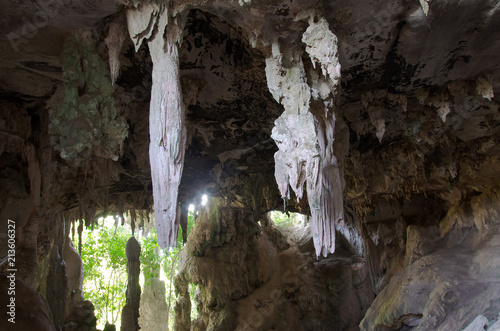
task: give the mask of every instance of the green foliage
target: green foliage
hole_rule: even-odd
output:
[[[303,226],[303,215],[302,215],[298,213],[291,213],[289,212],[283,213],[279,211],[271,211],[270,214],[271,219],[275,225],[276,225],[281,228],[286,229],[294,228],[296,227]]]
[[[120,325],[121,311],[126,302],[126,293],[127,283],[126,264],[127,260],[125,251],[126,243],[130,237],[131,230],[120,226],[116,228],[110,223],[104,222],[104,226],[93,230],[85,229],[82,234],[82,259],[84,271],[84,279],[83,290],[85,298],[94,304],[98,325],[103,325],[107,323]],[[170,330],[173,326],[174,316],[174,305],[177,299],[173,284],[174,278],[178,271],[179,256],[183,248],[181,229],[179,232],[177,247],[171,248],[165,252],[160,249],[157,238],[156,230],[152,230],[148,235],[140,237],[141,253],[140,257],[142,274],[147,285],[150,277],[159,277],[162,270],[165,277],[167,303],[169,307],[169,318]],[[188,217],[188,225],[187,229],[188,235],[193,227],[195,217],[194,212],[190,211]],[[192,302],[195,292],[194,287],[190,290]],[[192,316],[196,316],[194,304]]]
[[[140,242],[141,246],[141,254],[140,258],[141,266],[141,271],[145,278],[146,282],[153,277],[159,277],[160,268],[164,258],[162,255],[161,250],[158,244],[156,230],[153,230],[150,235],[142,237]]]
[[[95,307],[95,313],[98,321],[108,321],[112,324],[116,323],[120,316],[120,312],[121,308],[125,302],[125,295],[127,283],[125,246],[129,236],[128,232],[122,227],[115,229],[107,227],[102,227],[97,230],[92,231],[86,228],[82,235],[82,259],[84,271],[84,276],[83,291],[86,298],[92,301]]]
[[[191,301],[191,319],[192,321],[196,319],[198,317],[199,313],[195,304],[194,303],[195,300],[194,299],[196,295],[196,292],[199,290],[198,285],[192,284],[194,283],[189,283],[188,288],[189,293]]]

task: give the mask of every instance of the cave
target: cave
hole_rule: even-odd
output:
[[[387,1],[255,0],[49,0],[2,0],[0,75],[0,289],[2,330],[246,330],[500,330],[500,146],[500,7],[496,1],[392,0]],[[82,261],[106,222],[127,237],[119,248],[123,250],[124,299],[116,316],[122,323],[98,328],[95,314],[101,303],[90,301],[81,284],[90,276]],[[167,285],[159,278],[163,271],[151,267],[148,282],[142,280],[145,247],[140,236],[151,231],[157,233],[156,257],[176,249],[175,275]],[[283,227],[275,219],[276,212],[295,217],[300,220]]]

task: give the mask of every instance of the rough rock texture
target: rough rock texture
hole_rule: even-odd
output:
[[[302,59],[302,54],[293,50],[280,50],[279,42],[272,45],[272,56],[266,59],[266,75],[269,88],[275,100],[283,104],[285,111],[276,121],[271,135],[280,149],[275,155],[275,177],[283,199],[290,199],[289,191],[289,184],[299,200],[303,198],[303,186],[307,181],[307,194],[312,217],[311,225],[317,256],[335,252],[335,225],[343,226],[343,174],[342,163],[344,155],[338,161],[338,151],[332,147],[336,137],[336,118],[334,98],[336,94],[340,78],[340,68],[337,51],[337,38],[329,29],[328,22],[322,17],[318,23],[312,22],[301,39],[307,45],[306,50],[310,57],[312,67],[307,75]],[[314,70],[317,61],[321,68],[321,74]],[[312,99],[321,102],[316,106]]]
[[[86,31],[68,38],[64,45],[63,75],[64,81],[64,90],[54,95],[50,104],[54,106],[50,113],[50,125],[51,143],[55,150],[59,151],[63,159],[81,165],[89,160],[92,155],[117,160],[123,152],[123,141],[128,134],[127,125],[124,119],[117,116],[113,96],[114,90],[107,75],[106,64],[101,58],[90,31]]]
[[[126,302],[123,308],[121,318],[121,324],[120,331],[135,331],[139,330],[139,325],[138,321],[139,315],[139,307],[141,295],[141,288],[139,283],[140,269],[140,253],[141,249],[140,245],[135,237],[131,237],[127,242],[126,246],[127,266],[127,283]]]
[[[94,306],[91,301],[85,300],[81,300],[83,295],[80,291],[76,291],[76,293],[71,297],[71,301],[68,302],[67,314],[65,322],[65,329],[72,330],[92,331],[96,330],[96,317],[94,313]]]
[[[500,129],[499,96],[500,8],[495,1],[369,1],[189,0],[173,1],[3,0],[0,21],[0,267],[7,269],[6,233],[8,218],[16,221],[16,275],[47,296],[50,260],[62,264],[60,253],[70,235],[59,231],[73,223],[78,228],[91,227],[100,216],[117,215],[117,225],[127,218],[139,229],[153,227],[149,214],[154,209],[163,246],[172,242],[191,202],[199,207],[203,193],[217,199],[220,215],[197,245],[188,242],[188,250],[202,256],[188,256],[178,290],[183,294],[177,306],[179,328],[190,325],[187,281],[199,282],[202,318],[192,323],[195,328],[236,326],[251,319],[260,327],[281,329],[281,323],[312,329],[330,329],[338,325],[355,328],[375,293],[395,309],[392,315],[379,300],[374,302],[362,325],[371,329],[380,321],[387,327],[420,328],[436,325],[464,328],[482,314],[491,325],[498,313],[497,300],[474,302],[486,293],[484,280],[495,274],[496,256],[489,256],[496,229],[497,186],[500,181]],[[265,212],[283,208],[310,216],[312,239],[286,247],[264,217]],[[358,293],[355,265],[359,261],[371,287],[353,316],[337,307],[356,306],[349,293]],[[308,270],[297,284],[275,275],[302,265],[305,259]],[[400,295],[404,285],[418,286],[432,297]],[[57,308],[68,293],[58,293],[48,304]],[[91,313],[91,303],[75,303],[81,312]],[[318,318],[320,325],[312,327],[316,312],[335,311]],[[227,268],[233,273],[229,279],[216,272]],[[49,256],[58,248],[59,261]],[[336,296],[339,282],[346,291]],[[438,320],[440,310],[450,317]],[[301,116],[292,114],[298,104]],[[222,288],[220,278],[230,285]],[[265,295],[278,291],[276,298]]]
[[[168,315],[165,313],[168,311],[168,307],[165,295],[166,291],[165,286],[165,282],[155,277],[151,277],[145,284],[141,296],[139,314],[140,316],[138,321],[142,331],[168,331]]]
[[[149,119],[150,143],[149,151],[152,177],[155,217],[159,245],[164,248],[176,245],[179,224],[180,212],[178,205],[178,189],[182,176],[187,135],[185,120],[185,109],[183,101],[179,69],[179,47],[181,42],[185,19],[183,15],[172,12],[169,6],[149,3],[127,11],[127,19],[130,36],[135,41],[136,51],[146,37],[147,38],[153,65],[151,98]]]
[[[383,329],[399,330],[404,326],[419,330],[463,330],[481,313],[487,319],[495,319],[500,309],[500,265],[497,256],[500,240],[500,219],[498,213],[498,196],[499,188],[495,187],[474,198],[470,201],[452,208],[446,217],[440,222],[441,234],[434,241],[436,248],[434,252],[421,252],[421,257],[414,256],[415,249],[407,250],[406,254],[412,256],[408,266],[392,278],[388,285],[381,291],[366,314],[360,325],[362,330]],[[407,237],[407,247],[430,246],[422,236],[411,235]],[[486,227],[475,225],[487,223]],[[490,208],[484,208],[485,204]]]
[[[4,330],[11,330],[15,331],[28,330],[53,331],[57,330],[54,326],[51,312],[47,303],[41,295],[37,292],[26,282],[20,279],[15,279],[15,289],[16,293],[15,310],[15,324],[9,322],[5,315],[0,321],[0,327]],[[6,295],[8,293],[10,285],[10,278],[6,277],[10,274],[4,273],[0,273],[0,288],[5,295],[0,296],[0,301],[3,307],[8,307],[10,296]]]
[[[80,255],[70,243],[70,240],[66,240],[63,257],[66,264],[66,271],[68,286],[67,285],[66,304],[65,329],[74,330],[87,330],[91,331],[96,329],[96,318],[94,312],[94,305],[89,301],[84,299],[82,291],[84,272]]]
[[[357,329],[357,324],[373,298],[368,271],[365,261],[360,257],[353,258],[342,246],[337,245],[337,253],[325,259],[316,260],[313,239],[309,230],[298,240],[289,240],[278,230],[271,225],[261,227],[252,220],[252,215],[222,206],[220,200],[213,199],[206,207],[189,236],[187,245],[181,256],[180,272],[176,279],[176,290],[180,296],[176,309],[176,330],[258,330],[288,329],[299,330],[344,330]],[[189,317],[191,307],[187,290],[188,281],[199,286],[199,301],[196,306],[200,313],[198,320],[190,322]]]
[[[52,313],[54,324],[57,330],[61,330],[63,328],[66,315],[66,298],[67,288],[66,265],[64,260],[59,252],[59,247],[54,245],[50,253],[49,264],[49,273],[47,279],[46,298]]]

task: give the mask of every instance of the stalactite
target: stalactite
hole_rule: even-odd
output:
[[[93,229],[95,222],[95,216],[97,209],[96,203],[90,202],[86,205],[88,206],[85,209],[85,223],[86,227],[90,227]]]
[[[130,214],[131,224],[132,235],[134,235],[136,226],[137,215],[136,212],[134,205],[133,204],[130,210],[129,209]]]
[[[110,23],[108,35],[105,40],[105,42],[108,48],[109,64],[112,84],[114,84],[118,78],[120,67],[120,60],[119,58],[122,46],[126,36],[126,23],[124,19],[123,15],[117,15]]]
[[[177,239],[178,218],[177,213],[178,189],[182,176],[186,143],[185,109],[182,98],[179,69],[179,46],[182,40],[182,33],[185,21],[185,14],[176,13],[169,5],[160,5],[152,3],[146,3],[137,8],[127,9],[127,20],[129,33],[138,50],[143,40],[147,38],[153,63],[153,82],[150,107],[150,157],[156,225],[159,245],[163,248],[176,245]]]
[[[40,166],[36,154],[34,146],[30,143],[24,146],[22,155],[24,159],[28,162],[28,173],[30,180],[30,194],[34,205],[37,206],[40,204],[41,182],[41,175]]]
[[[188,206],[189,205],[185,204],[181,206],[180,220],[179,224],[182,230],[182,238],[184,245],[187,241],[187,231],[188,219],[189,211]]]
[[[337,38],[329,29],[327,21],[320,18],[316,24],[311,18],[310,25],[303,35],[302,41],[306,44],[306,51],[311,60],[312,68],[306,72],[302,59],[302,53],[291,50],[281,50],[278,43],[272,44],[272,56],[266,59],[266,75],[269,89],[275,99],[283,105],[285,109],[282,115],[275,121],[272,136],[279,148],[275,155],[275,175],[282,198],[289,197],[288,185],[292,188],[298,199],[303,198],[303,184],[307,184],[307,196],[312,215],[311,226],[316,254],[325,256],[335,251],[335,226],[342,226],[344,214],[343,207],[343,191],[344,187],[343,170],[343,153],[337,157],[334,145],[336,137],[336,127],[342,123],[337,124],[335,98],[340,80],[340,68],[337,51]],[[315,69],[318,62],[321,74]]]
[[[125,207],[124,207],[126,196],[127,195],[120,194],[118,198],[117,204],[117,208],[118,216],[120,217],[122,227],[124,224],[124,211]]]
[[[82,251],[82,239],[83,225],[83,221],[81,217],[79,221],[78,232],[78,237],[79,241],[78,246],[78,250],[81,257]]]
[[[139,230],[140,230],[144,231],[145,219],[144,212],[146,211],[142,210],[140,212],[140,217]]]

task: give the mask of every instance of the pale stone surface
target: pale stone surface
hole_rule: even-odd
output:
[[[168,331],[168,306],[165,297],[165,282],[155,277],[154,277],[147,280],[141,295],[139,314],[140,316],[138,321],[142,331]]]
[[[481,331],[485,330],[485,326],[488,324],[488,320],[484,315],[480,314],[472,321],[470,325],[469,325],[461,331]]]
[[[159,245],[164,248],[176,245],[179,223],[178,189],[182,176],[187,135],[185,121],[185,108],[183,102],[179,72],[179,46],[182,40],[182,33],[185,18],[179,15],[173,18],[168,6],[149,3],[136,8],[128,9],[127,14],[128,27],[130,36],[135,42],[137,48],[147,36],[152,34],[153,29],[158,29],[159,33],[148,42],[153,62],[153,84],[151,93],[150,112],[149,116],[150,144],[149,151],[153,189],[155,217]]]
[[[498,320],[491,325],[489,326],[487,330],[490,331],[500,331],[500,319]]]
[[[344,184],[342,164],[344,155],[338,153],[333,147],[336,136],[336,126],[335,97],[340,79],[340,67],[337,50],[337,38],[330,30],[326,20],[320,19],[318,23],[311,21],[310,25],[303,35],[302,40],[307,45],[306,50],[310,57],[314,69],[316,62],[321,66],[322,78],[314,70],[310,70],[308,79],[300,53],[290,49],[281,49],[278,43],[272,44],[272,57],[266,58],[266,75],[269,89],[275,99],[283,105],[286,111],[276,120],[272,135],[279,149],[275,156],[275,177],[283,199],[290,199],[289,185],[299,200],[302,198],[305,183],[307,187],[307,194],[312,216],[311,228],[317,255],[325,256],[335,251],[335,226],[343,226],[343,194]],[[313,99],[323,102],[320,109],[312,105]]]

